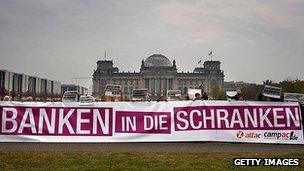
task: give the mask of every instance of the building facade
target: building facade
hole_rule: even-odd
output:
[[[181,90],[183,96],[186,96],[188,88],[196,88],[202,83],[205,91],[209,93],[212,91],[212,88],[217,87],[222,89],[224,81],[224,73],[220,67],[220,61],[205,61],[202,67],[198,67],[194,68],[193,72],[178,72],[175,59],[172,62],[165,56],[161,54],[153,54],[141,62],[141,67],[139,72],[120,72],[118,68],[113,66],[113,61],[109,60],[101,60],[97,61],[97,68],[93,74],[93,95],[98,96],[102,95],[107,84],[114,84],[121,85],[123,93],[125,97],[129,98],[131,94],[133,89],[147,88],[153,99],[162,95],[166,95],[167,90]]]
[[[59,95],[61,92],[61,82],[56,81],[37,77],[24,74],[11,72],[6,70],[0,70],[0,88],[8,92],[6,94],[14,93],[19,95],[27,92],[37,94],[41,93],[46,94],[50,94]],[[4,92],[2,95],[3,96]]]

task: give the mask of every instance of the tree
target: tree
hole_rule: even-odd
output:
[[[263,85],[251,85],[253,86],[248,86],[244,87],[241,89],[243,97],[246,100],[257,100],[258,98],[259,93],[260,93],[263,88]]]
[[[217,100],[221,100],[226,99],[226,97],[225,92],[221,90],[218,86],[214,86],[211,91],[211,94],[212,98],[216,99]]]
[[[304,93],[304,80],[301,80],[297,79],[293,80],[287,79],[278,83],[276,83],[273,81],[268,79],[264,81],[263,80],[264,85],[270,85],[277,86],[282,88],[283,92],[296,93]]]
[[[282,88],[284,92],[297,93],[304,93],[304,82],[303,80],[299,80],[297,79],[295,80],[286,80],[282,81],[279,83]]]
[[[268,79],[262,82],[264,83],[262,84],[267,85],[278,86],[278,82],[277,84],[275,81]]]

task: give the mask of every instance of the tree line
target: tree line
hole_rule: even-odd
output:
[[[283,81],[277,82],[276,82],[272,80],[268,79],[264,81],[263,80],[263,84],[245,84],[244,86],[240,87],[236,87],[236,89],[240,89],[245,100],[257,100],[259,95],[263,89],[265,85],[269,85],[279,87],[281,87],[283,92],[287,93],[303,93],[304,95],[304,80],[294,79],[295,80],[289,79],[287,79]],[[211,96],[215,99],[226,99],[226,92],[218,87],[213,87],[211,92]]]

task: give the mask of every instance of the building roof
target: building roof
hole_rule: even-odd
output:
[[[172,64],[170,60],[165,56],[161,54],[154,54],[150,56],[145,60],[145,62],[144,63],[146,67],[172,67]]]

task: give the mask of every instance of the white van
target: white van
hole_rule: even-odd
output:
[[[64,92],[62,99],[62,102],[78,102],[79,100],[79,95],[77,91],[68,91]]]
[[[93,96],[89,95],[83,95],[79,97],[81,98],[80,99],[79,102],[82,103],[90,103],[95,102],[95,98]]]
[[[150,99],[149,94],[147,89],[133,89],[132,94],[132,101],[150,101]]]
[[[118,101],[123,101],[123,96],[121,88],[121,85],[119,85],[107,84],[105,89],[104,92],[103,97],[103,101],[109,102],[113,101],[117,102]]]
[[[169,90],[168,89],[167,94],[166,98],[167,96],[167,101],[178,101],[182,100],[181,90],[180,92],[180,90]]]
[[[282,101],[283,99],[283,97],[282,88],[273,86],[265,85],[264,90],[263,88],[262,92],[259,97],[259,100],[264,101]]]
[[[304,94],[300,93],[284,93],[284,101],[291,102],[298,102],[302,104],[303,106],[304,104]]]

